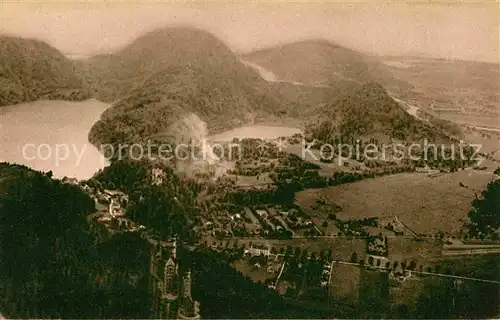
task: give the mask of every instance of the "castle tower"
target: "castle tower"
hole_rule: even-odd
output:
[[[161,301],[162,309],[159,315],[161,318],[168,319],[175,319],[177,311],[179,287],[178,283],[179,279],[178,274],[177,247],[177,243],[176,238],[172,245],[170,253],[168,260],[164,262],[163,275],[163,280],[161,296]]]
[[[169,259],[165,262],[163,278],[163,282],[162,299],[173,300],[177,299],[178,293],[178,268],[176,252],[177,248],[176,247],[176,241],[174,241]]]
[[[191,298],[191,272],[189,271],[187,271],[183,278],[183,285],[182,292],[183,298]]]
[[[172,319],[176,319],[178,305],[177,301],[179,292],[178,277],[177,244],[175,240],[170,247],[166,242],[162,242],[158,240],[157,244],[153,245],[150,267],[150,291],[153,298],[152,309],[152,316],[155,318]]]
[[[189,270],[180,277],[177,242],[175,239],[171,246],[164,242],[158,241],[158,245],[154,244],[151,255],[150,272],[150,291],[153,297],[152,316],[158,319],[191,319],[195,320],[199,319],[199,303],[193,300],[191,296],[191,273]]]

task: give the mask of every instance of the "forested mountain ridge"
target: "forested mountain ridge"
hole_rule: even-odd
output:
[[[51,179],[51,174],[35,171],[23,166],[0,163],[0,248],[1,252],[0,267],[0,282],[2,286],[2,297],[0,307],[4,316],[15,318],[145,318],[149,314],[147,283],[148,244],[136,234],[124,234],[110,238],[105,228],[98,225],[90,225],[87,221],[87,215],[95,210],[94,201],[77,186]]]
[[[16,37],[1,35],[0,40],[0,106],[8,105],[41,99],[82,100],[90,97],[86,85],[81,76],[81,72],[77,63],[68,59],[57,49],[42,41],[33,39],[24,39]]]
[[[118,52],[77,61],[68,60],[60,52],[40,41],[9,38],[9,44],[2,49],[3,54],[13,55],[12,47],[21,52],[22,59],[3,63],[2,75],[8,71],[11,79],[15,74],[26,75],[6,86],[8,100],[6,104],[41,98],[66,99],[66,95],[58,96],[62,92],[70,93],[69,99],[83,99],[91,96],[113,104],[93,127],[88,138],[96,146],[103,144],[144,143],[149,140],[171,143],[185,142],[239,126],[261,122],[292,119],[317,127],[341,126],[336,134],[348,134],[355,137],[383,133],[388,133],[402,139],[441,136],[440,130],[419,123],[408,115],[374,82],[387,76],[380,63],[365,55],[323,40],[310,40],[248,54],[243,57],[267,65],[282,78],[307,83],[311,86],[296,85],[291,82],[267,82],[254,69],[244,64],[232,50],[211,33],[196,28],[172,27],[157,29],[141,36]],[[317,123],[316,114],[325,114],[329,117]],[[373,117],[377,123],[367,124],[368,116]],[[46,60],[41,52],[48,52],[51,58]],[[41,56],[42,66],[35,58]],[[38,70],[42,76],[28,70]],[[51,71],[43,71],[50,66]]]
[[[314,138],[327,142],[335,137],[343,137],[344,139],[365,138],[376,136],[405,141],[419,141],[426,138],[432,141],[448,141],[447,133],[433,126],[418,120],[409,114],[395,101],[391,98],[380,84],[372,82],[344,92],[331,100],[330,102],[317,107],[314,111],[311,111],[307,130],[311,133]]]
[[[183,65],[195,65],[199,66],[216,65],[220,68],[232,68],[238,61],[229,49],[223,43],[210,33],[195,28],[179,27],[157,29],[142,35],[119,51],[111,54],[94,56],[81,62],[84,71],[92,91],[99,100],[112,102],[120,99],[132,89],[139,85],[153,74],[167,68]]]
[[[169,141],[176,140],[180,136],[190,136],[194,134],[190,128],[192,119],[207,124],[210,131],[214,132],[253,122],[257,118],[275,114],[281,107],[280,99],[272,94],[266,82],[252,69],[240,62],[238,57],[223,43],[210,33],[192,28],[167,28],[156,30],[140,37],[115,55],[107,57],[109,65],[93,73],[100,74],[95,79],[97,96],[103,95],[108,100],[118,99],[91,131],[90,139],[93,144],[110,143],[112,139],[123,142],[144,141],[152,138]],[[101,87],[114,93],[110,95],[101,92],[96,87]],[[102,58],[90,58],[87,63],[91,65]],[[112,68],[117,64],[120,68]]]
[[[244,79],[237,73],[220,74],[220,70],[209,71],[204,68],[188,65],[183,65],[164,69],[156,72],[150,76],[140,85],[131,90],[125,97],[117,102],[103,114],[100,121],[95,124],[90,133],[90,141],[95,144],[104,143],[112,143],[112,139],[118,138],[121,142],[139,142],[151,139],[157,139],[169,141],[188,140],[181,137],[196,136],[196,132],[191,132],[191,126],[204,127],[206,122],[212,133],[252,122],[255,118],[273,114],[279,104],[278,100],[268,94],[261,88]],[[261,81],[255,76],[255,81]]]
[[[349,82],[361,84],[377,81],[382,82],[392,78],[391,74],[376,58],[350,49],[329,41],[320,39],[310,39],[257,50],[243,55],[244,59],[258,64],[275,73],[280,79],[314,85],[325,85],[333,87],[342,82]]]

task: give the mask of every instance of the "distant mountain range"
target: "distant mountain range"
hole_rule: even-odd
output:
[[[274,72],[281,79],[310,84],[335,86],[335,84],[346,82],[353,82],[359,84],[376,81],[384,77],[390,77],[390,74],[377,59],[341,46],[325,40],[308,40],[297,42],[259,50],[248,54],[244,56],[245,59],[256,63]]]
[[[335,128],[339,134],[366,136],[380,134],[403,139],[413,139],[417,130],[434,138],[433,128],[408,115],[385,91],[381,85],[393,81],[391,73],[379,60],[323,40],[309,40],[261,50],[240,57],[231,51],[224,43],[208,32],[192,28],[162,28],[147,33],[116,53],[96,56],[83,60],[70,60],[57,50],[40,41],[2,37],[0,72],[0,80],[3,85],[0,106],[38,99],[63,99],[76,100],[93,97],[113,104],[91,130],[89,138],[93,144],[143,142],[149,139],[164,141],[183,141],[196,136],[207,127],[214,133],[257,121],[264,122],[270,119],[299,119],[308,127],[321,126]],[[266,82],[252,66],[242,63],[242,59],[271,70],[282,81]]]

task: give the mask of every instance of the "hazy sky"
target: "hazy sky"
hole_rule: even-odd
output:
[[[66,53],[87,54],[112,50],[125,44],[138,35],[155,27],[176,24],[192,25],[207,29],[223,40],[235,51],[247,51],[257,48],[304,38],[325,38],[358,50],[380,54],[423,54],[446,58],[467,59],[499,62],[499,20],[500,10],[498,2],[493,0],[473,3],[446,2],[440,1],[438,5],[432,1],[405,3],[373,2],[326,2],[304,3],[290,2],[232,3],[226,2],[210,3],[110,2],[21,2],[7,2],[0,0],[0,26],[3,33],[13,33],[28,37],[42,38]]]

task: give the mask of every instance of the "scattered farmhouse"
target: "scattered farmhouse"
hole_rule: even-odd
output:
[[[261,255],[268,256],[271,254],[270,250],[270,246],[266,245],[255,245],[245,249],[245,254],[249,254],[253,256],[259,256]]]

